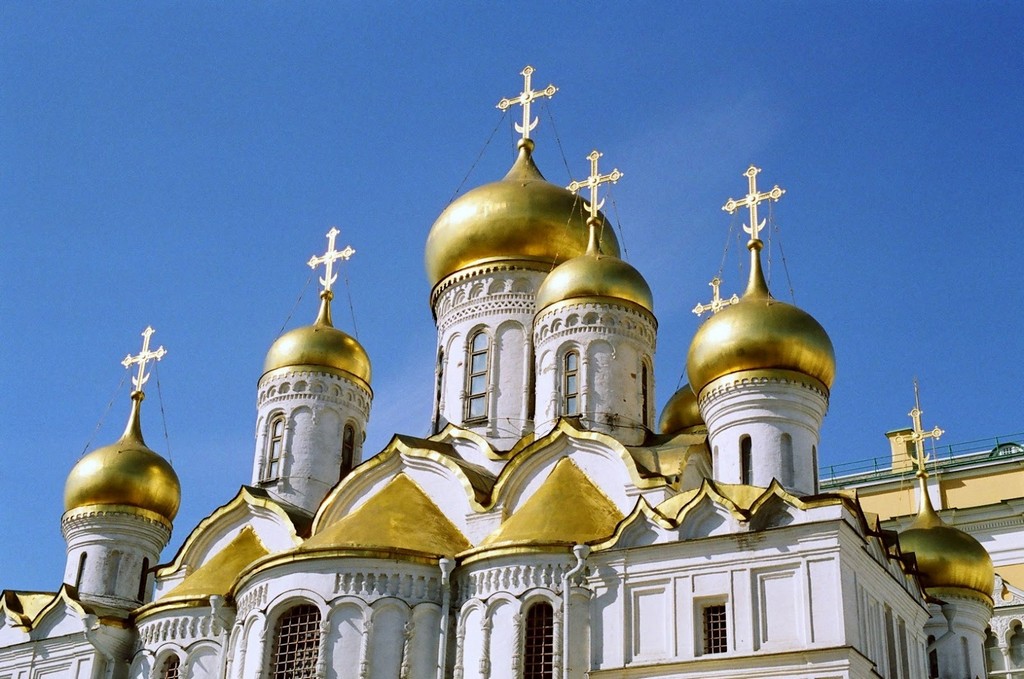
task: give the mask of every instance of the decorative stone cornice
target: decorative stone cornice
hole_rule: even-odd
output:
[[[699,395],[699,402],[702,407],[706,402],[722,396],[771,384],[778,385],[791,385],[801,387],[817,394],[827,402],[830,393],[824,384],[814,378],[794,371],[784,370],[746,370],[723,376],[714,380],[702,389]]]

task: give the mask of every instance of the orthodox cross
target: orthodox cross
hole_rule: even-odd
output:
[[[149,376],[145,371],[147,362],[151,360],[158,361],[166,354],[166,350],[162,345],[155,350],[149,350],[151,336],[155,331],[151,326],[147,326],[141,334],[143,338],[143,344],[140,353],[135,356],[127,355],[121,363],[125,368],[129,368],[133,364],[138,364],[138,370],[137,375],[132,377],[132,383],[136,391],[141,391]]]
[[[573,181],[566,189],[577,194],[583,188],[590,188],[590,200],[587,204],[591,219],[596,219],[598,212],[604,204],[604,200],[597,201],[599,185],[605,183],[615,183],[624,175],[617,168],[607,174],[600,174],[598,168],[598,160],[603,154],[594,149],[587,157],[591,165],[591,174],[585,181]]]
[[[356,252],[351,246],[347,246],[342,250],[339,251],[335,249],[335,241],[336,237],[340,232],[336,227],[332,227],[327,233],[328,243],[328,250],[321,256],[314,256],[306,263],[314,270],[322,263],[325,267],[325,272],[324,276],[319,278],[320,283],[324,286],[324,292],[331,292],[331,286],[337,279],[337,275],[333,270],[333,265],[336,260],[348,260]]]
[[[901,443],[905,441],[912,441],[915,445],[915,454],[914,461],[917,467],[917,476],[927,476],[925,464],[928,460],[924,452],[923,443],[927,438],[939,439],[944,432],[937,426],[930,431],[924,431],[921,422],[922,411],[919,404],[919,390],[916,378],[914,382],[915,400],[915,407],[907,414],[912,418],[913,428],[912,433],[898,435],[894,437],[897,443]]]
[[[531,77],[535,69],[528,64],[521,73],[524,77],[524,90],[515,98],[502,98],[497,105],[498,110],[506,111],[513,105],[520,104],[523,108],[523,124],[515,123],[515,129],[523,135],[523,139],[529,139],[529,134],[536,126],[539,121],[535,118],[531,119],[531,102],[541,97],[552,97],[558,90],[552,83],[542,90],[531,90]]]
[[[733,294],[731,298],[725,299],[721,298],[719,289],[722,281],[719,277],[715,276],[709,284],[713,289],[713,296],[711,301],[706,304],[697,304],[692,311],[698,317],[702,316],[704,312],[709,311],[716,314],[728,305],[736,304],[739,300],[738,295]]]
[[[765,220],[758,221],[757,205],[766,200],[778,201],[785,192],[785,190],[776,185],[768,192],[758,192],[756,185],[756,176],[762,170],[751,165],[744,174],[748,179],[748,193],[745,198],[738,200],[730,198],[722,209],[733,215],[737,209],[748,206],[750,213],[750,226],[744,225],[744,231],[751,235],[751,240],[758,240],[760,230],[765,226]]]

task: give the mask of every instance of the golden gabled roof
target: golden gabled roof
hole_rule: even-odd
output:
[[[325,528],[302,544],[297,551],[306,552],[344,548],[367,548],[394,549],[434,556],[451,556],[470,547],[469,541],[417,484],[400,472],[384,488],[351,513]]]
[[[610,535],[624,516],[613,502],[568,458],[563,458],[555,466],[553,471],[533,495],[493,533],[481,543],[481,547],[492,547],[516,544],[576,544],[587,543]]]
[[[228,593],[234,580],[245,567],[260,558],[270,553],[260,540],[251,526],[244,526],[236,537],[210,559],[160,599],[160,601],[175,599],[194,598],[205,599],[212,595],[224,595]]]
[[[0,602],[7,617],[18,625],[26,627],[30,626],[32,622],[47,605],[52,602],[58,593],[53,592],[35,592],[4,590],[0,598]]]

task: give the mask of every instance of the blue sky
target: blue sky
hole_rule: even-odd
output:
[[[656,368],[658,406],[675,391],[698,319],[689,312],[721,266],[727,294],[741,289],[745,273],[738,223],[719,207],[745,192],[744,169],[755,162],[765,187],[779,182],[788,192],[772,209],[771,288],[816,316],[833,338],[839,367],[820,447],[823,466],[888,454],[884,431],[908,425],[914,376],[920,378],[925,426],[942,426],[948,444],[1024,431],[1020,402],[1024,296],[1019,264],[1024,108],[1024,4],[1005,2],[807,3],[389,3],[11,2],[0,5],[0,436],[3,445],[0,588],[55,590],[60,584],[65,552],[59,528],[64,478],[83,451],[115,440],[127,416],[129,384],[119,363],[149,323],[168,352],[150,386],[142,417],[148,444],[170,457],[183,482],[183,503],[167,558],[196,523],[250,480],[256,387],[265,352],[282,328],[311,323],[316,313],[316,287],[304,262],[325,248],[324,233],[334,224],[357,251],[339,282],[334,321],[361,340],[373,362],[375,396],[366,453],[378,451],[395,431],[423,436],[429,424],[435,335],[422,259],[426,233],[468,175],[463,191],[502,176],[513,158],[513,119],[494,108],[499,99],[520,92],[522,66],[533,64],[538,87],[553,81],[561,91],[538,111],[536,161],[549,180],[561,184],[585,176],[592,147],[625,173],[605,205],[631,261],[651,283],[660,326]]]

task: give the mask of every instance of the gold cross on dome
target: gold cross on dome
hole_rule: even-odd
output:
[[[597,201],[598,185],[605,183],[615,183],[624,175],[617,168],[607,174],[600,174],[598,168],[598,160],[603,154],[594,149],[587,157],[591,165],[591,174],[585,181],[572,181],[567,189],[574,193],[578,193],[584,188],[590,188],[590,200],[586,206],[592,219],[596,219],[598,211],[603,207],[605,200]]]
[[[139,354],[135,356],[129,354],[120,362],[126,369],[133,364],[138,364],[138,370],[137,375],[132,377],[132,383],[136,391],[141,391],[143,386],[149,377],[145,370],[147,362],[151,360],[158,361],[166,354],[166,350],[162,345],[155,350],[149,350],[151,336],[155,331],[151,326],[147,326],[141,334],[143,338],[143,343],[142,348]]]
[[[730,198],[722,208],[730,214],[734,214],[736,210],[742,207],[748,207],[750,211],[750,226],[744,225],[744,231],[751,235],[751,241],[758,240],[760,230],[765,226],[765,220],[758,221],[757,205],[766,200],[778,201],[785,192],[785,190],[776,185],[768,192],[758,192],[756,185],[756,176],[762,170],[751,165],[744,174],[748,179],[748,193],[745,198],[738,200]]]
[[[698,317],[702,316],[704,312],[709,311],[716,314],[728,305],[736,304],[739,300],[738,295],[734,294],[728,299],[721,298],[720,291],[721,279],[716,275],[709,284],[713,289],[713,296],[711,301],[706,304],[697,304],[692,311]]]
[[[333,270],[333,265],[336,260],[348,260],[356,252],[351,246],[347,246],[342,250],[339,251],[335,249],[335,237],[341,233],[336,227],[332,227],[327,233],[328,243],[328,250],[321,256],[314,256],[306,263],[314,270],[322,263],[325,267],[325,272],[324,276],[319,278],[320,283],[324,286],[324,292],[331,292],[331,286],[337,279],[337,275]]]
[[[923,443],[925,439],[939,439],[944,432],[937,426],[928,432],[924,430],[921,423],[921,416],[924,412],[920,409],[919,398],[919,388],[916,378],[914,382],[915,400],[915,407],[907,414],[912,418],[913,429],[910,434],[897,435],[894,439],[898,444],[907,441],[912,441],[915,445],[915,452],[914,461],[917,467],[917,475],[922,476],[927,476],[926,465],[928,458],[924,452]]]
[[[531,119],[531,103],[536,99],[543,97],[551,97],[557,92],[557,88],[552,84],[541,90],[531,90],[531,77],[535,69],[528,64],[521,73],[524,78],[524,90],[515,98],[502,98],[497,105],[498,110],[506,111],[513,105],[520,104],[523,108],[523,123],[515,123],[515,129],[522,134],[524,140],[529,139],[529,134],[536,126],[539,121],[535,118]]]

